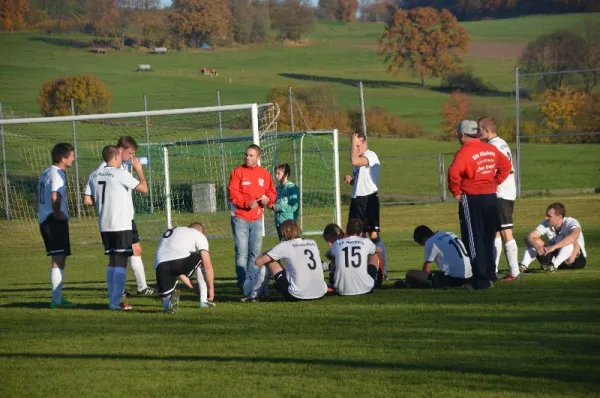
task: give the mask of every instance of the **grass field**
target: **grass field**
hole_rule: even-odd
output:
[[[200,310],[192,293],[184,292],[180,312],[171,316],[162,312],[157,300],[150,298],[133,298],[134,313],[116,313],[105,310],[105,259],[99,245],[75,247],[66,272],[65,295],[82,306],[75,310],[49,310],[48,261],[37,244],[28,250],[0,248],[0,255],[4,260],[0,269],[0,358],[0,396],[167,396],[248,396],[252,395],[275,396],[597,396],[600,392],[597,374],[600,363],[598,308],[600,301],[598,264],[600,236],[600,202],[594,197],[574,197],[564,200],[569,214],[582,222],[589,261],[586,270],[526,274],[524,279],[483,292],[459,290],[394,290],[390,285],[408,269],[421,266],[423,250],[411,241],[412,228],[419,222],[441,230],[457,231],[456,204],[385,207],[382,214],[383,235],[388,251],[390,281],[379,291],[363,297],[330,297],[311,303],[239,303],[234,283],[232,241],[212,240],[211,251],[216,268],[216,308]],[[549,198],[518,200],[515,217],[516,233],[519,243],[528,229],[541,219]],[[149,280],[153,283],[152,256],[156,243],[145,241],[143,255]],[[270,237],[262,247],[275,243]]]

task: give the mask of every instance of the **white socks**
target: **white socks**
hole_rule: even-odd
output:
[[[60,304],[62,301],[63,272],[63,270],[59,268],[51,268],[49,276],[50,281],[52,290],[52,302],[55,304]]]
[[[501,237],[497,236],[494,241],[494,249],[493,253],[496,269],[496,273],[498,273],[498,269],[500,257],[502,250],[502,241]]]
[[[520,273],[519,269],[518,260],[518,249],[516,241],[514,239],[504,244],[505,251],[505,255],[509,266],[510,274],[516,277]]]
[[[262,296],[269,296],[268,285],[270,274],[266,266],[259,267],[258,273],[255,275],[255,279],[253,279],[249,284],[244,286],[244,295],[255,298]]]
[[[536,259],[537,254],[535,249],[531,247],[528,247],[524,252],[522,257],[521,264],[527,267]]]
[[[110,307],[115,308],[120,307],[121,301],[121,296],[126,284],[126,268],[120,267],[115,267],[113,279],[113,286],[112,291],[110,295]]]
[[[208,302],[207,295],[208,297],[208,291],[204,276],[204,271],[203,267],[199,266],[196,271],[197,282],[198,284],[200,296],[200,302]]]
[[[554,258],[552,261],[553,265],[557,268],[565,262],[571,255],[573,251],[573,244],[569,244],[569,245],[563,247],[563,248],[559,249],[558,253]]]
[[[136,281],[137,285],[137,292],[141,291],[147,288],[147,284],[143,262],[141,256],[131,256],[130,259],[130,265]]]
[[[108,289],[109,307],[112,303],[112,296],[114,288],[114,275],[116,267],[107,266],[106,280]]]

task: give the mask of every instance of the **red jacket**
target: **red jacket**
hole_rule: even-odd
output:
[[[234,215],[248,221],[255,221],[261,218],[264,212],[263,205],[259,203],[254,209],[250,209],[249,204],[251,201],[260,199],[264,194],[270,199],[268,207],[272,207],[276,199],[276,191],[271,176],[267,170],[260,166],[248,167],[244,165],[240,165],[232,171],[228,188],[230,202],[232,206],[232,211]]]
[[[448,179],[449,189],[455,197],[462,193],[471,195],[486,194],[492,194],[496,193],[497,187],[500,184],[508,177],[511,171],[511,164],[507,157],[500,152],[494,145],[482,142],[478,139],[472,139],[464,144],[456,153],[453,161],[448,170]]]

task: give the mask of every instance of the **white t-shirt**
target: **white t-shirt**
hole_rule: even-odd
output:
[[[320,253],[317,245],[314,240],[297,238],[293,240],[283,241],[265,253],[274,260],[278,261],[283,259],[289,286],[288,292],[293,296],[299,299],[314,299],[323,297],[327,291],[327,286],[324,280],[323,268]]]
[[[61,210],[68,219],[69,217],[67,206],[66,190],[67,188],[67,180],[65,171],[54,165],[50,165],[41,175],[38,182],[38,203],[39,223],[44,222],[48,216],[54,212],[52,206],[52,192],[58,192],[61,197]]]
[[[497,187],[497,197],[502,199],[514,201],[516,198],[516,183],[515,179],[513,159],[511,150],[506,141],[499,137],[495,137],[488,141],[493,145],[502,153],[508,158],[511,163],[511,172],[505,181]]]
[[[546,235],[551,245],[552,245],[562,240],[571,233],[574,229],[579,228],[581,232],[577,242],[581,249],[582,254],[587,258],[587,254],[586,254],[584,237],[580,223],[576,219],[569,217],[564,217],[562,227],[558,233],[553,227],[550,227],[547,220],[542,221],[535,229],[542,236]]]
[[[87,195],[92,196],[90,188],[88,185],[86,185],[84,191],[84,195]],[[107,167],[107,163],[104,161],[103,161],[96,170],[97,171]],[[131,174],[131,170],[128,169],[126,165],[122,164],[120,168],[130,172]]]
[[[433,236],[428,239],[425,244],[425,253],[424,262],[436,262],[439,268],[445,275],[454,277],[467,279],[472,277],[472,270],[471,263],[463,243],[454,233],[448,232],[436,232]]]
[[[134,213],[133,203],[130,191],[134,189],[139,185],[139,181],[132,176],[129,172],[121,168],[107,167],[96,169],[89,177],[86,191],[86,195],[93,196],[98,215],[98,219],[100,232],[110,232],[131,230]]]
[[[375,280],[368,273],[368,255],[376,253],[376,246],[371,240],[361,237],[353,236],[337,240],[332,246],[330,252],[335,259],[334,286],[336,292],[342,295],[358,295],[368,293],[373,289]]]
[[[176,227],[167,230],[163,235],[159,243],[155,256],[154,268],[156,269],[160,263],[188,257],[192,253],[197,253],[202,250],[209,251],[209,245],[206,236],[196,229],[187,227]]]
[[[374,193],[378,191],[378,186],[380,166],[380,162],[376,153],[370,150],[367,150],[361,155],[368,160],[368,166],[354,166],[352,174],[354,180],[352,190],[351,197],[355,198],[358,196],[366,196]]]

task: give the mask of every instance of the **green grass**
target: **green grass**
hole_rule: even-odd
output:
[[[1,396],[120,396],[124,395],[229,396],[504,396],[596,396],[600,390],[597,377],[600,354],[598,312],[600,302],[598,264],[600,237],[600,203],[594,197],[575,197],[564,200],[569,214],[582,222],[589,262],[586,270],[527,274],[523,279],[482,293],[459,290],[393,290],[390,281],[373,294],[360,297],[327,297],[320,301],[304,303],[273,302],[242,305],[234,285],[232,241],[211,240],[211,252],[217,273],[217,308],[198,310],[195,296],[185,291],[180,312],[172,316],[162,312],[158,302],[150,298],[133,298],[134,313],[116,313],[105,310],[105,260],[99,245],[76,246],[67,266],[65,295],[82,306],[75,310],[49,310],[48,262],[39,243],[27,250],[0,248],[3,263],[0,269],[0,373],[5,377],[0,385]],[[412,229],[418,223],[427,223],[435,229],[458,231],[455,203],[404,207],[385,207],[382,211],[382,226],[388,253],[390,278],[401,278],[407,269],[421,266],[423,250],[411,240]],[[517,241],[541,219],[549,198],[518,200],[515,219]],[[148,278],[153,283],[152,262],[156,242],[144,241],[144,257]],[[275,241],[268,237],[262,247],[269,247]]]

